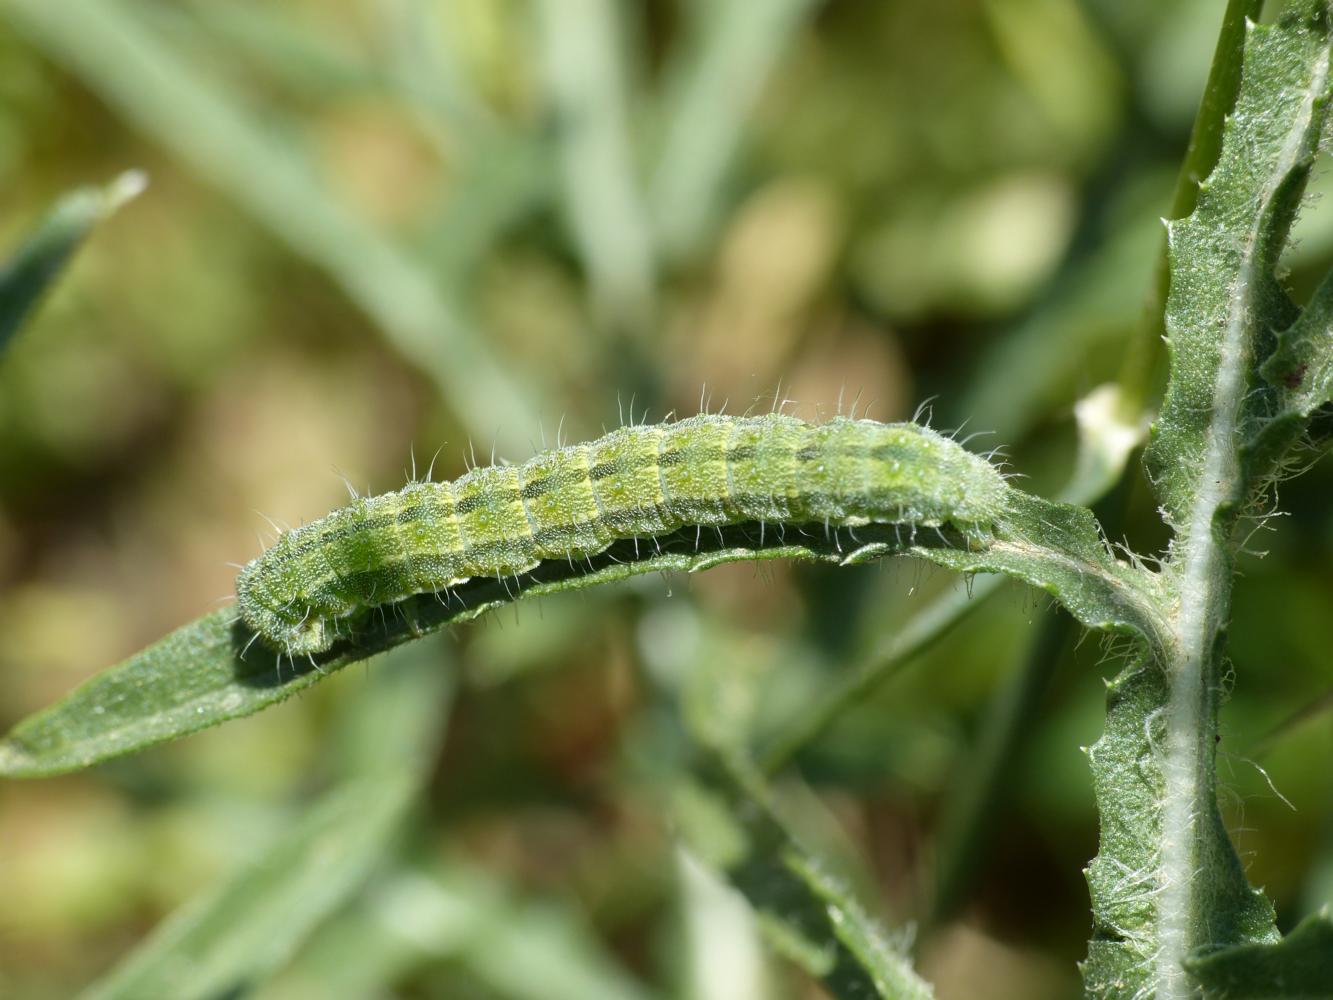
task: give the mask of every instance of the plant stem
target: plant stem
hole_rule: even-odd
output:
[[[1185,533],[1180,555],[1180,603],[1173,625],[1176,658],[1169,668],[1171,693],[1167,711],[1166,755],[1163,764],[1164,792],[1161,887],[1158,916],[1160,949],[1157,964],[1160,1000],[1194,995],[1181,963],[1194,943],[1191,939],[1192,884],[1197,868],[1197,820],[1213,810],[1213,738],[1216,728],[1217,639],[1229,610],[1231,585],[1231,554],[1215,531],[1220,510],[1241,491],[1235,437],[1240,409],[1248,386],[1251,367],[1246,296],[1235,295],[1223,341],[1214,397],[1212,429],[1198,492]],[[1257,276],[1254,246],[1247,251],[1236,284],[1241,288],[1251,287]]]
[[[1171,564],[1177,579],[1178,606],[1172,618],[1173,660],[1167,666],[1171,694],[1167,705],[1158,915],[1159,948],[1156,962],[1157,1000],[1177,1000],[1197,995],[1182,965],[1191,948],[1206,942],[1195,938],[1209,911],[1198,904],[1196,889],[1206,835],[1198,824],[1216,814],[1214,756],[1223,630],[1229,615],[1233,564],[1231,537],[1236,511],[1249,489],[1242,472],[1238,445],[1241,416],[1253,370],[1253,305],[1249,292],[1264,279],[1263,241],[1252,240],[1244,247],[1219,348],[1208,439],[1196,493]],[[1306,136],[1304,127],[1289,130],[1259,214],[1267,212],[1302,154]],[[1328,59],[1321,61],[1307,91],[1301,119],[1308,122],[1327,83]]]

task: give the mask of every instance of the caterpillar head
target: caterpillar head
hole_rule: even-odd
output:
[[[237,576],[237,598],[242,620],[259,634],[268,645],[292,656],[309,655],[325,651],[332,646],[336,635],[328,626],[328,620],[301,597],[303,589],[298,576],[287,566],[272,560],[259,559],[248,563]]]

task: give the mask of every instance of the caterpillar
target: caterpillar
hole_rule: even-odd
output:
[[[970,540],[987,538],[1004,501],[1005,479],[987,461],[932,430],[914,424],[838,418],[816,425],[782,413],[748,417],[702,414],[672,423],[625,426],[589,443],[541,452],[522,464],[477,467],[453,482],[413,481],[399,491],[359,499],[319,519],[281,534],[276,543],[241,569],[235,582],[241,620],[269,645],[286,655],[312,655],[329,649],[362,614],[419,594],[445,592],[475,577],[515,578],[549,559],[588,560],[622,538],[655,538],[684,529],[743,524],[848,528],[874,523],[955,528]]]

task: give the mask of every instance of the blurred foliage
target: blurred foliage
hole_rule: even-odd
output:
[[[413,461],[453,477],[471,452],[522,457],[543,440],[584,438],[633,415],[769,405],[776,393],[808,417],[851,406],[894,420],[934,395],[935,425],[987,432],[1038,493],[1061,489],[1074,447],[1073,403],[1114,374],[1139,313],[1221,13],[1207,0],[942,0],[924,3],[551,0],[228,0],[0,0],[0,247],[17,248],[63,192],[139,168],[150,190],[97,228],[0,366],[0,729],[215,604],[268,529],[256,510],[291,524],[323,514],[353,485],[378,492],[399,485]],[[423,767],[426,792],[376,866],[302,942],[262,996],[526,997],[536,981],[548,996],[807,997],[817,990],[797,968],[758,948],[753,921],[662,821],[687,751],[681,707],[705,697],[739,730],[768,739],[940,594],[965,584],[910,564],[833,571],[769,563],[549,597],[476,623],[418,654],[459,679],[452,703],[428,693],[449,731]],[[950,868],[950,907],[934,901],[940,841],[1021,663],[1050,615],[1044,601],[1008,584],[997,597],[832,722],[778,777],[816,844],[894,927],[918,921],[918,968],[943,997],[1068,997],[1090,928],[1081,869],[1096,849],[1086,747],[1101,730],[1104,670],[1096,643],[1068,643],[1028,716],[966,880]],[[394,654],[255,717],[74,776],[0,788],[0,996],[65,998],[113,966],[168,914],[316,818],[328,790],[382,758],[396,724],[353,737],[346,721],[410,664]],[[1333,753],[1333,713],[1317,709],[1333,682],[1331,469],[1325,466],[1283,488],[1281,531],[1252,539],[1230,637],[1236,676],[1222,747],[1232,829],[1286,929],[1333,898],[1333,785],[1318,761]],[[1310,210],[1288,264],[1298,297],[1333,261],[1333,220]],[[1162,529],[1136,476],[1114,497],[1121,534],[1152,551]]]

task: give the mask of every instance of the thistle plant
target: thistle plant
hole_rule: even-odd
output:
[[[63,773],[258,711],[357,662],[530,597],[667,571],[694,573],[728,562],[786,559],[846,565],[908,555],[961,574],[1009,576],[1051,595],[1083,628],[1108,636],[1124,663],[1109,687],[1105,730],[1088,752],[1100,818],[1100,850],[1086,870],[1094,928],[1082,971],[1087,996],[1107,1000],[1333,997],[1333,918],[1316,914],[1282,937],[1270,901],[1249,883],[1218,808],[1216,744],[1230,677],[1226,640],[1237,559],[1254,525],[1272,514],[1274,484],[1321,444],[1311,420],[1333,397],[1333,276],[1299,307],[1279,280],[1282,254],[1329,122],[1331,17],[1323,1],[1299,4],[1270,27],[1251,23],[1256,4],[1232,1],[1167,239],[1163,321],[1170,358],[1167,386],[1144,458],[1144,471],[1171,537],[1165,553],[1134,553],[1112,547],[1088,506],[1119,476],[1137,442],[1153,350],[1139,345],[1138,374],[1084,402],[1082,463],[1059,501],[1033,495],[930,431],[835,422],[816,447],[798,436],[818,433],[795,421],[713,419],[644,428],[589,445],[629,455],[601,465],[574,449],[549,463],[582,461],[592,508],[611,519],[595,481],[647,468],[664,483],[650,506],[663,509],[685,481],[701,489],[658,531],[631,523],[594,544],[571,542],[571,559],[532,556],[490,574],[479,550],[423,538],[421,552],[454,556],[469,569],[453,586],[385,589],[367,575],[319,642],[275,650],[229,607],[190,623],[17,726],[0,744],[0,775],[32,778]],[[932,990],[912,969],[906,940],[886,933],[792,831],[768,781],[829,716],[828,705],[856,697],[868,680],[855,675],[810,712],[789,743],[757,748],[714,724],[704,708],[689,715],[695,767],[673,799],[673,828],[748,899],[774,947],[842,997],[928,997]],[[398,768],[391,783],[379,772],[356,775],[274,849],[284,878],[264,881],[261,863],[170,923],[93,990],[101,997],[214,995],[263,978],[341,901],[339,887],[320,878],[331,849],[346,880],[363,870],[422,785],[424,771]],[[321,586],[336,586],[341,567],[387,573],[383,522],[406,520],[416,486],[375,507],[373,499],[334,519],[361,548],[314,549],[273,561],[299,592],[313,552],[329,567]],[[504,544],[522,528],[504,528],[501,495],[541,499],[525,468],[475,473],[514,484],[474,490]],[[787,489],[807,499],[764,515],[705,516],[738,501],[738,473],[766,500]],[[930,445],[879,482],[862,465],[874,442],[909,440]],[[967,604],[953,599],[904,644],[921,643],[961,619]],[[280,927],[250,921],[285,893],[304,901]],[[782,474],[755,453],[781,451],[771,427],[792,436]],[[303,627],[277,602],[260,610],[294,635]],[[572,538],[573,517],[561,508],[550,516]],[[819,464],[819,474],[796,466],[794,455]],[[266,587],[258,568],[246,586]],[[483,524],[461,521],[474,538]]]

